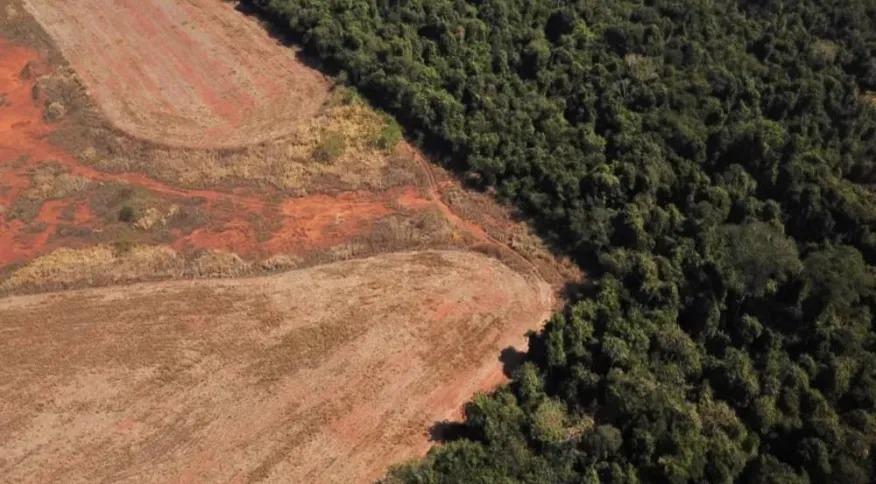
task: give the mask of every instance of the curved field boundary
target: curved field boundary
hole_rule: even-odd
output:
[[[266,480],[289,482],[360,482],[381,476],[388,465],[424,453],[430,444],[424,430],[434,423],[452,417],[473,392],[492,387],[501,377],[498,350],[523,343],[521,334],[538,327],[551,309],[551,289],[518,274],[492,258],[470,252],[426,251],[394,254],[325,265],[275,276],[228,281],[181,281],[0,299],[0,430],[0,474],[11,481],[56,482],[134,481],[138,482]]]
[[[236,12],[230,3],[216,0],[25,0],[25,6],[51,36],[84,83],[110,122],[130,135],[164,145],[203,148],[230,148],[266,141],[294,131],[298,122],[312,118],[327,97],[328,82],[321,74],[297,61],[294,51],[272,39],[256,22]]]

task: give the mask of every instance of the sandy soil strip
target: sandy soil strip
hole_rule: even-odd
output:
[[[525,330],[538,328],[552,305],[548,286],[532,282],[493,259],[471,252],[429,251],[395,254],[331,264],[268,277],[237,280],[181,281],[0,299],[0,436],[0,475],[12,482],[201,482],[265,480],[275,482],[361,482],[381,476],[389,465],[425,452],[429,445],[427,431],[432,423],[455,416],[472,394],[501,380],[500,349],[522,344]]]

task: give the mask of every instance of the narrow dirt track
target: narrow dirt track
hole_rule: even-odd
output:
[[[339,263],[269,277],[228,281],[171,282],[0,299],[0,434],[0,475],[13,482],[205,482],[265,480],[271,482],[362,482],[379,477],[390,464],[422,454],[430,444],[425,431],[432,423],[456,416],[461,402],[501,380],[499,350],[522,344],[524,331],[537,328],[551,307],[550,287],[523,277],[495,260],[475,253],[428,251],[396,254]]]
[[[60,49],[90,90],[98,105],[112,123],[133,136],[167,145],[204,148],[236,147],[268,140],[295,130],[298,121],[311,118],[326,99],[327,81],[322,75],[297,61],[293,50],[279,47],[255,21],[235,12],[232,4],[218,0],[74,0],[25,0],[27,9],[55,39]]]

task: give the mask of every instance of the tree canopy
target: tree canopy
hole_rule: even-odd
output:
[[[574,301],[532,338],[528,358],[509,386],[467,404],[465,436],[433,449],[425,460],[396,468],[388,479],[410,482],[872,482],[876,479],[876,194],[876,3],[866,0],[615,0],[249,0],[295,35],[312,55],[397,118],[410,135],[527,212],[545,236],[581,260],[599,260],[594,292]]]

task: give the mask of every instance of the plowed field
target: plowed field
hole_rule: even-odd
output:
[[[232,4],[218,0],[73,0],[26,0],[25,5],[52,37],[85,84],[102,111],[113,124],[132,135],[162,144],[195,147],[234,147],[271,139],[294,130],[298,121],[312,117],[325,99],[327,83],[320,74],[297,61],[294,50],[280,46],[253,21],[235,11]]]
[[[499,350],[521,344],[525,330],[537,328],[552,305],[549,286],[529,281],[492,258],[468,252],[422,251],[330,264],[275,276],[229,281],[183,281],[0,299],[0,473],[4,480],[39,482],[217,482],[264,480],[276,482],[361,482],[380,476],[388,465],[422,453],[428,445],[429,425],[457,416],[458,404],[476,391],[486,389],[500,380]]]

